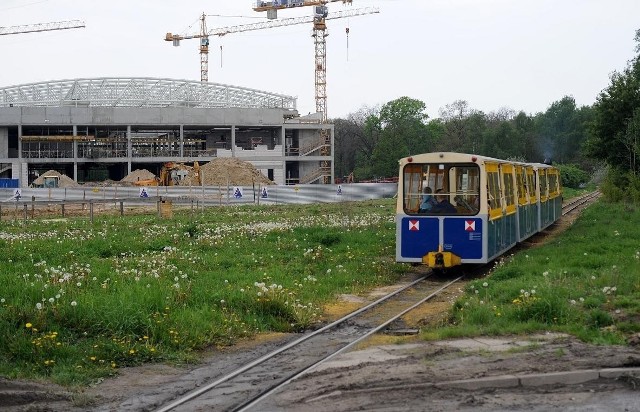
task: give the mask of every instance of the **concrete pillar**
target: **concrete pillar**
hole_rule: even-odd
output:
[[[22,160],[22,125],[18,125],[18,159]]]
[[[231,127],[231,148],[232,154],[231,152],[232,157],[236,157],[236,127],[237,126],[233,125]]]
[[[22,151],[22,127],[21,123],[18,127],[18,158],[19,162],[17,163],[18,167],[13,172],[12,170],[12,175],[18,174],[16,178],[20,179],[20,186],[24,188],[28,187],[28,164],[22,161],[23,160]]]
[[[73,135],[74,137],[72,145],[73,147],[73,178],[76,183],[78,180],[78,156],[77,158],[78,152],[77,130],[77,125],[73,125]]]
[[[184,125],[181,124],[179,127],[180,140],[179,151],[179,157],[182,158],[184,157]]]
[[[274,181],[278,184],[282,184],[282,185],[286,184],[286,145],[287,147],[286,140],[286,129],[284,125],[281,128],[281,154],[282,158],[281,167],[281,172],[279,177],[274,169]]]
[[[335,151],[334,153],[335,145],[335,137],[334,132],[335,130],[333,124],[329,131],[331,136],[330,157],[331,157],[329,161],[331,164],[331,183],[335,183],[335,162],[332,160],[335,159]]]
[[[131,130],[131,125],[129,125],[128,124],[126,133],[127,137],[127,175],[131,173],[132,169],[132,151]]]
[[[9,156],[9,148],[8,129],[6,128],[0,128],[0,158],[8,158]]]

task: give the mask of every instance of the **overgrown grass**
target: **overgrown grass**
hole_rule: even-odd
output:
[[[640,212],[637,208],[601,202],[590,207],[565,233],[542,246],[525,251],[501,260],[489,277],[471,282],[464,296],[455,302],[448,324],[437,330],[422,334],[427,339],[469,336],[515,334],[548,331],[566,332],[592,343],[621,344],[629,334],[640,332]]]
[[[263,331],[297,331],[308,327],[319,320],[322,305],[341,293],[356,293],[374,286],[393,282],[407,267],[394,263],[395,233],[393,200],[301,206],[211,208],[195,218],[177,211],[173,220],[160,220],[154,215],[97,218],[93,225],[88,220],[0,222],[0,247],[3,251],[0,274],[0,375],[12,377],[47,377],[61,384],[84,384],[113,373],[123,366],[168,360],[187,362],[194,359],[194,351],[213,345],[229,345]]]
[[[569,199],[581,196],[582,195],[593,192],[597,189],[596,185],[592,184],[588,184],[583,188],[579,189],[575,189],[567,187],[563,187],[562,192],[563,190],[563,198],[565,199]]]

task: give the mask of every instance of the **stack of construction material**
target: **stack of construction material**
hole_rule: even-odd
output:
[[[265,176],[249,162],[243,161],[236,158],[218,158],[206,164],[200,166],[200,174],[204,186],[236,186],[263,185],[275,184]],[[191,171],[181,185],[187,185],[195,183],[194,171]]]
[[[62,174],[54,170],[50,170],[41,174],[38,178],[33,181],[31,185],[34,187],[42,187],[45,182],[44,176],[57,176],[59,179],[58,183],[58,187],[62,188],[69,187],[77,187],[80,185],[71,178],[64,174]]]
[[[136,169],[119,181],[123,183],[128,183],[132,184],[139,181],[146,181],[151,180],[157,177],[152,173],[146,169]]]

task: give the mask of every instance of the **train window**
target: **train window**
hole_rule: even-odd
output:
[[[550,197],[553,198],[557,197],[559,194],[558,174],[556,169],[550,169],[548,172],[549,194]]]
[[[423,171],[421,165],[413,164],[405,166],[403,173],[403,180],[404,192],[403,200],[405,212],[417,212],[421,201],[422,189],[421,191]]]
[[[530,167],[526,167],[527,177],[527,181],[528,185],[527,186],[529,197],[531,203],[535,203],[537,202],[536,197],[536,185],[534,169]]]
[[[488,197],[489,215],[491,219],[499,217],[502,215],[502,200],[498,164],[492,163],[486,163],[487,181]]]
[[[548,192],[547,183],[547,179],[546,170],[544,169],[539,169],[540,192],[540,201],[544,202],[545,201],[547,200]]]
[[[451,169],[451,180],[455,182],[455,194],[453,200],[459,214],[475,214],[479,211],[480,201],[479,203],[480,195],[479,191],[480,185],[480,181],[479,168],[475,166],[470,167],[458,166]]]
[[[405,212],[411,214],[438,215],[444,214],[461,215],[473,215],[479,213],[480,178],[479,167],[475,164],[455,164],[440,163],[436,164],[413,164],[405,166],[403,174],[403,195]],[[427,202],[422,203],[426,198]],[[427,192],[431,192],[430,196]]]
[[[518,201],[519,205],[525,205],[529,203],[528,191],[527,187],[528,181],[527,182],[526,167],[519,165],[516,168],[516,179],[517,185]]]
[[[503,164],[500,168],[502,174],[503,182],[503,190],[504,198],[506,209],[507,214],[515,213],[515,191],[513,173],[513,165],[509,164]]]

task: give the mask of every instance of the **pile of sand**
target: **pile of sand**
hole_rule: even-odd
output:
[[[58,176],[59,178],[58,187],[64,188],[65,187],[79,187],[80,185],[71,178],[54,170],[50,170],[40,175],[40,176],[32,182],[32,186],[36,187],[44,185],[44,176]]]
[[[246,186],[254,184],[267,185],[275,184],[265,176],[249,162],[243,161],[236,158],[217,158],[210,162],[200,166],[200,175],[205,186]],[[179,184],[184,185],[195,185],[194,172],[190,171],[186,178]]]
[[[136,169],[120,180],[120,182],[127,183],[132,183],[143,180],[153,179],[157,177],[151,172],[146,169]]]

